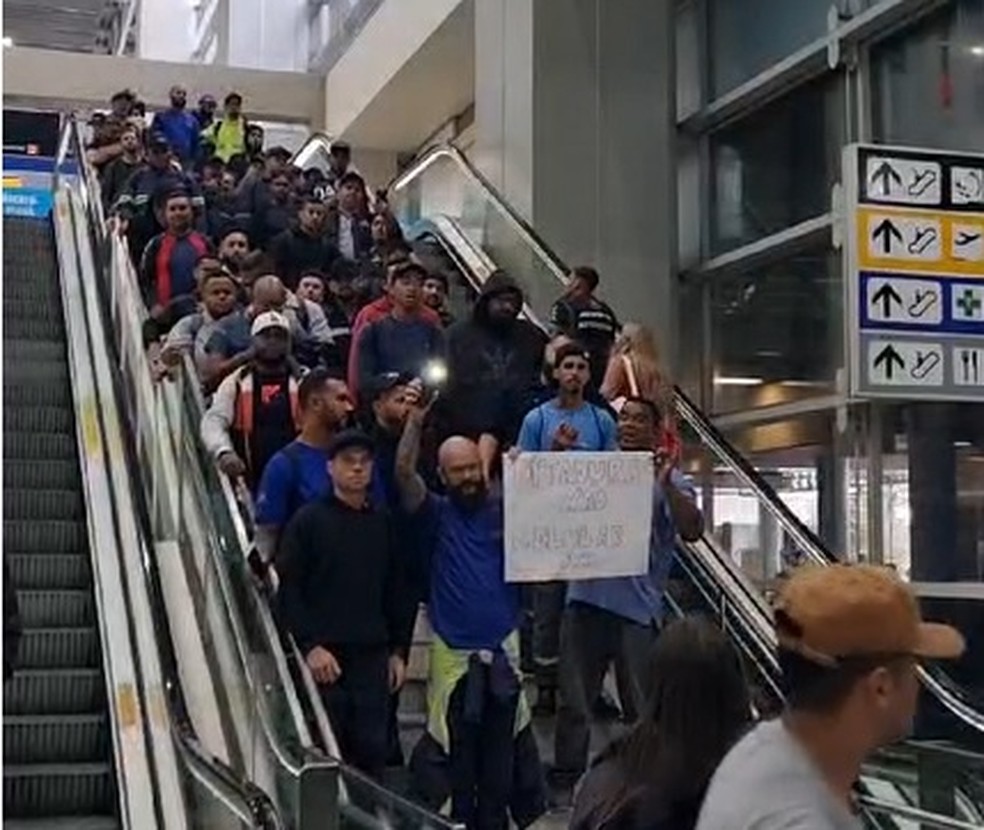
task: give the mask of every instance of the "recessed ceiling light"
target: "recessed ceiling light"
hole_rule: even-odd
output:
[[[10,48],[14,46],[14,43],[12,38],[8,36],[3,36],[2,43],[4,48]]]
[[[984,45],[977,45],[970,48],[970,53],[976,57],[984,57]]]

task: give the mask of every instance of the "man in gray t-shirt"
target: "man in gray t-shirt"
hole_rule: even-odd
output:
[[[741,828],[764,830],[858,830],[861,825],[843,802],[838,801],[818,770],[779,719],[760,724],[734,747],[719,767],[711,783],[698,824],[698,830],[729,830]]]
[[[965,648],[962,636],[951,627],[921,622],[915,597],[890,570],[868,566],[834,565],[799,569],[781,590],[775,610],[780,665],[787,693],[786,710],[780,719],[758,725],[727,754],[711,780],[696,830],[855,830],[862,826],[852,812],[852,790],[867,756],[880,747],[904,737],[910,730],[918,693],[917,658],[957,658]]]

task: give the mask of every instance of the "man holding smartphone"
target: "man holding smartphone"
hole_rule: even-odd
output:
[[[653,519],[649,551],[648,575],[576,581],[569,583],[561,627],[559,671],[560,699],[555,737],[555,765],[551,783],[562,792],[572,789],[585,770],[588,755],[591,705],[597,699],[609,665],[614,662],[623,712],[629,722],[636,719],[650,690],[645,688],[649,654],[660,628],[663,615],[663,591],[670,569],[677,534],[687,540],[697,540],[703,531],[703,518],[689,480],[676,469],[673,457],[658,448],[663,418],[656,405],[646,398],[628,398],[618,416],[618,440],[621,451],[654,452]]]

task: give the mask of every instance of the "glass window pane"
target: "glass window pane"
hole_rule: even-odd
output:
[[[833,0],[709,0],[709,42],[711,65],[711,86],[712,98],[722,95],[823,35],[827,30],[827,16]]]
[[[984,145],[984,4],[979,0],[957,0],[945,10],[912,29],[884,42],[872,50],[876,137],[883,142],[979,152]]]
[[[834,391],[837,370],[842,364],[842,293],[840,256],[826,244],[773,264],[711,279],[711,315],[713,386],[713,411],[717,413],[785,403]]]
[[[826,213],[829,209],[831,187],[839,177],[840,155],[843,138],[842,82],[839,77],[805,86],[713,135],[711,139],[712,188],[711,251],[714,255],[782,230],[801,221]]]

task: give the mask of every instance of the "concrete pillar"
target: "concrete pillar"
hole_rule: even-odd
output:
[[[654,325],[668,353],[674,345],[676,225],[674,29],[673,0],[530,0],[521,4],[507,0],[484,0],[476,5],[475,161],[487,176],[567,264],[595,264],[602,276],[602,294],[624,316]]]

